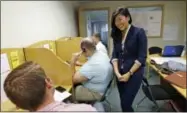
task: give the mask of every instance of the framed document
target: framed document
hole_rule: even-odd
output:
[[[163,31],[163,5],[157,5],[153,6],[135,6],[127,7],[129,10],[132,17],[132,24],[138,27],[140,27],[144,29],[146,33],[147,37],[162,37]]]

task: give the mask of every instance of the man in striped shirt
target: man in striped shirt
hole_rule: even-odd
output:
[[[53,86],[52,81],[48,78],[47,77],[44,71],[40,65],[31,61],[29,61],[19,66],[10,72],[5,80],[4,85],[4,89],[7,96],[17,107],[25,110],[34,111],[95,111],[97,110],[90,105],[82,104],[68,104],[61,102],[59,102],[55,101],[54,97],[54,93],[55,89]]]

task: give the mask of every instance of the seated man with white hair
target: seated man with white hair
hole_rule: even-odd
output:
[[[81,49],[82,51],[76,54],[72,57],[71,64],[73,73],[73,83],[76,84],[82,84],[75,87],[75,97],[77,101],[87,101],[85,102],[100,100],[103,94],[112,78],[113,74],[113,69],[111,63],[110,65],[110,60],[107,54],[104,53],[96,50],[96,47],[92,38],[84,38],[81,42]],[[75,64],[81,55],[83,55],[88,58],[88,60],[77,72],[75,69]]]
[[[101,40],[101,36],[100,33],[97,33],[93,34],[92,38],[96,45],[96,48],[97,50],[102,52],[108,54],[107,50],[105,46],[102,42]]]

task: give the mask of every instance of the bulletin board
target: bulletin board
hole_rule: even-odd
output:
[[[144,29],[147,36],[147,37],[151,38],[149,37],[162,37],[163,31],[163,10],[164,6],[162,5],[153,5],[149,6],[130,6],[126,8],[128,8],[132,18],[132,24],[138,27],[140,27]]]

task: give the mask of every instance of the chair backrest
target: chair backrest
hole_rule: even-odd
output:
[[[142,85],[149,87],[149,84],[146,77],[143,77],[142,81]]]
[[[149,55],[154,54],[161,54],[162,52],[162,48],[154,46],[155,47],[151,47],[147,50],[149,50]]]
[[[111,79],[103,95],[100,101],[104,101],[105,97],[106,97],[107,93],[108,92],[110,88],[114,78],[114,74],[113,74]]]
[[[150,88],[149,82],[148,82],[146,77],[143,77],[142,84],[142,89],[144,93],[145,93],[148,98],[149,96],[152,101],[155,100],[152,94],[152,92]]]

